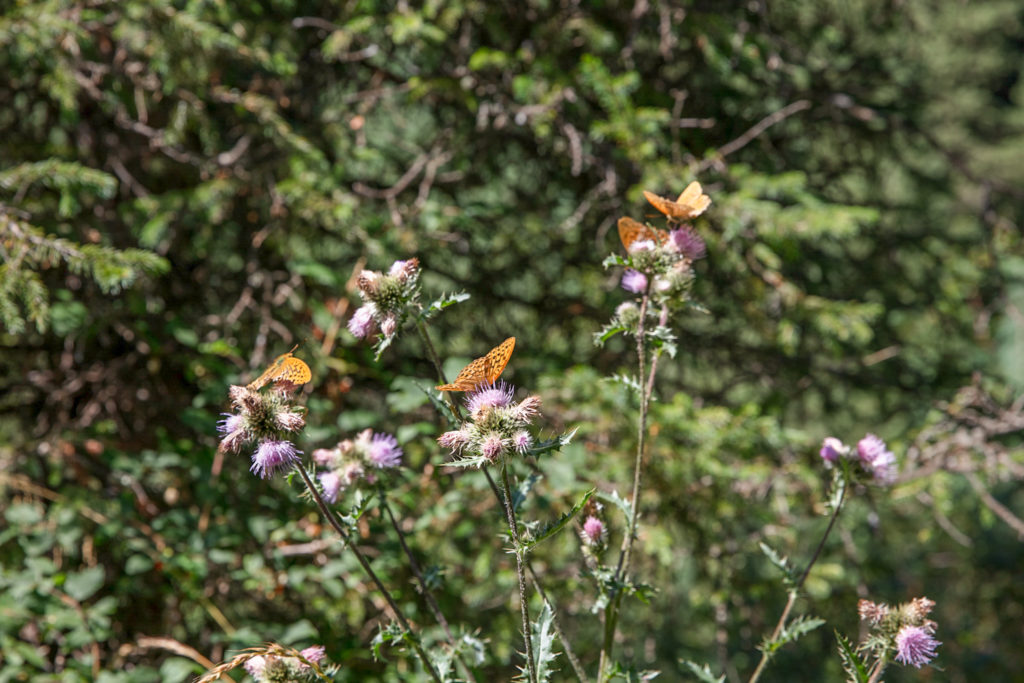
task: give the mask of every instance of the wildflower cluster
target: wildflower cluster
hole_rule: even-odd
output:
[[[862,621],[869,622],[871,633],[859,649],[868,652],[879,661],[887,661],[890,653],[895,651],[895,661],[919,668],[935,658],[937,647],[942,644],[933,637],[938,625],[927,617],[935,605],[934,601],[921,597],[893,608],[885,604],[862,600],[858,604],[858,611]]]
[[[884,441],[876,435],[868,433],[858,442],[855,450],[851,448],[835,437],[829,437],[824,440],[819,454],[829,467],[839,463],[845,463],[854,462],[859,465],[860,471],[871,477],[875,483],[886,485],[894,483],[897,473],[896,460],[895,456],[887,447]]]
[[[316,449],[312,455],[314,462],[326,470],[317,474],[324,498],[329,503],[336,503],[340,492],[361,480],[371,484],[376,481],[376,470],[394,468],[401,464],[403,453],[394,436],[382,433],[375,433],[368,429],[360,433],[354,440],[348,439],[344,440],[331,449]]]
[[[513,401],[514,387],[500,380],[493,384],[481,384],[466,397],[466,405],[470,418],[457,430],[447,432],[437,439],[439,443],[461,457],[452,464],[462,466],[482,466],[495,463],[514,453],[524,454],[533,444],[533,438],[527,429],[539,412],[541,401],[540,396],[531,396],[518,403]]]
[[[228,414],[218,424],[218,429],[222,435],[220,450],[230,453],[238,453],[248,444],[255,442],[256,447],[252,457],[251,471],[265,479],[283,470],[287,470],[298,461],[301,453],[290,440],[304,427],[305,421],[301,409],[291,405],[291,390],[295,386],[285,382],[267,393],[241,386],[232,386],[228,392],[235,412]]]
[[[274,683],[279,681],[300,682],[317,680],[314,670],[299,658],[266,654],[253,657],[247,660],[244,665],[245,670],[259,683]],[[300,654],[307,661],[318,666],[325,658],[325,648],[321,646],[314,646],[302,650]]]
[[[410,313],[418,309],[420,267],[417,258],[394,262],[387,273],[365,270],[359,275],[357,283],[363,303],[355,312],[348,323],[348,330],[359,339],[366,338],[379,329],[380,335],[378,352],[389,345]]]
[[[630,243],[627,249],[627,258],[622,261],[628,266],[623,275],[621,285],[627,292],[642,294],[650,288],[651,295],[659,303],[666,303],[684,301],[693,281],[692,263],[706,254],[705,242],[690,225],[685,225],[667,233],[651,231],[653,239],[639,239]]]

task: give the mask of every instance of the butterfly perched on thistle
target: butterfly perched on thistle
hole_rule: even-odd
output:
[[[461,371],[453,382],[435,387],[440,391],[470,391],[482,384],[493,384],[504,370],[509,360],[515,345],[515,337],[510,337],[482,357],[476,359],[470,363]]]
[[[293,356],[293,353],[298,346],[297,344],[292,350],[277,357],[258,378],[249,384],[247,388],[254,391],[271,382],[287,382],[293,385],[298,386],[309,382],[312,376],[309,366],[302,360]]]
[[[675,201],[666,199],[648,191],[643,191],[644,197],[660,212],[671,220],[684,221],[697,217],[706,211],[711,202],[710,197],[702,193],[700,182],[692,181],[684,190]]]
[[[652,243],[652,247],[664,244],[668,238],[668,233],[663,230],[652,228],[633,219],[628,217],[621,217],[618,222],[618,227],[619,235],[623,245],[629,252],[632,245],[639,242],[648,241]]]

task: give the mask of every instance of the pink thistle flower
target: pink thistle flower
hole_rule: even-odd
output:
[[[248,659],[244,664],[245,670],[255,679],[260,680],[262,677],[266,668],[267,662],[265,657],[261,655]]]
[[[891,484],[896,479],[896,462],[895,455],[887,449],[885,442],[875,435],[869,433],[857,443],[857,450],[861,463],[865,470],[871,473],[877,483],[884,484]]]
[[[376,308],[372,303],[368,303],[357,309],[347,324],[349,331],[356,337],[362,339],[368,336],[372,333],[374,326],[374,315]]]
[[[872,624],[877,624],[889,614],[890,608],[883,603],[877,604],[871,601],[862,598],[858,603],[858,610],[861,620],[868,621]]]
[[[379,433],[374,435],[367,451],[367,458],[372,464],[378,468],[390,468],[398,466],[402,460],[403,450],[399,447],[395,437],[388,434]]]
[[[530,434],[524,430],[516,433],[512,438],[512,444],[514,449],[521,454],[525,453],[532,445],[532,438]]]
[[[697,260],[706,256],[706,245],[704,241],[696,231],[691,226],[684,226],[670,232],[670,243],[674,246],[677,251],[690,260]]]
[[[585,544],[592,546],[601,545],[606,534],[606,530],[603,521],[592,515],[585,520],[581,534],[581,538]]]
[[[324,646],[316,645],[302,650],[300,654],[307,660],[314,664],[317,664],[324,659],[326,655]],[[300,664],[301,668],[309,668],[304,664]]]
[[[275,421],[278,427],[283,430],[292,432],[300,430],[304,427],[305,423],[303,416],[295,412],[282,412],[275,415]]]
[[[244,412],[251,412],[255,410],[259,407],[261,400],[259,392],[250,390],[245,386],[232,385],[229,389],[229,396],[234,406],[238,409]]]
[[[388,313],[385,317],[381,324],[381,328],[382,334],[386,337],[392,337],[397,330],[397,319],[394,313]]]
[[[365,471],[361,463],[353,461],[346,464],[340,471],[340,475],[343,482],[346,486],[355,484],[359,479],[364,477]]]
[[[223,414],[224,418],[217,423],[217,429],[222,434],[229,434],[238,431],[243,427],[244,421],[242,416],[237,414]]]
[[[330,466],[334,464],[337,454],[335,449],[327,449],[321,448],[313,451],[312,456],[314,463],[321,466]]]
[[[480,447],[481,453],[484,458],[492,462],[498,459],[503,453],[505,449],[505,444],[499,435],[495,434],[489,434],[482,442]]]
[[[389,269],[389,275],[396,278],[403,283],[415,275],[419,267],[419,263],[417,258],[413,258],[403,261],[401,260],[395,261]]]
[[[885,442],[874,434],[869,433],[858,442],[857,447],[858,454],[860,459],[863,464],[869,467],[887,450]]]
[[[373,298],[379,290],[381,277],[380,273],[367,270],[363,270],[358,277],[357,281],[357,285],[364,298]]]
[[[264,440],[259,445],[253,457],[251,471],[264,479],[271,477],[279,471],[290,467],[299,460],[297,451],[291,442],[280,440]]]
[[[627,269],[622,276],[621,286],[626,290],[633,293],[641,293],[645,291],[647,287],[647,277],[642,273],[633,269]]]
[[[515,388],[502,381],[492,384],[478,386],[466,399],[467,408],[471,415],[475,415],[483,409],[504,408],[511,404]]]
[[[317,475],[323,491],[323,497],[325,501],[331,504],[336,503],[342,487],[342,482],[339,476],[334,472],[324,472]]]
[[[896,660],[906,665],[911,665],[917,668],[930,662],[936,655],[936,649],[941,643],[934,638],[928,629],[918,626],[903,626],[897,634],[895,640],[897,652]]]
[[[909,618],[914,621],[919,621],[924,620],[927,615],[932,611],[936,603],[925,597],[914,598],[906,608],[906,613]]]
[[[655,241],[649,240],[637,240],[630,245],[627,250],[631,254],[636,254],[636,253],[653,251],[656,247]]]
[[[454,453],[463,449],[472,437],[464,430],[448,431],[440,436],[437,440],[442,447],[450,449]]]
[[[840,458],[848,454],[849,450],[838,438],[832,437],[826,437],[823,442],[820,451],[821,458],[830,464],[838,462]]]
[[[539,413],[539,409],[542,402],[539,396],[534,395],[528,397],[519,403],[512,411],[514,419],[521,424],[525,425],[530,423]]]

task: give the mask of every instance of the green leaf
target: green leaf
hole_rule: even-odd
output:
[[[551,523],[546,526],[536,533],[532,539],[524,544],[524,548],[529,551],[545,540],[553,536],[564,528],[579,512],[595,493],[597,489],[590,489],[581,498],[570,510]]]
[[[551,677],[559,669],[551,668],[559,653],[555,652],[555,635],[553,627],[554,615],[550,605],[545,601],[539,616],[532,626],[532,638],[535,670],[539,681],[550,681]]]
[[[97,592],[104,583],[105,574],[103,567],[98,566],[78,572],[69,573],[64,583],[64,590],[73,598],[79,602],[85,601]]]
[[[631,523],[632,517],[632,508],[630,503],[624,499],[620,497],[617,491],[613,490],[611,493],[599,492],[596,495],[598,499],[602,501],[618,507],[623,513],[627,524]]]
[[[554,438],[537,443],[527,450],[525,455],[531,455],[535,457],[551,452],[560,450],[563,447],[569,445],[577,432],[578,428],[573,428],[571,431]]]
[[[697,679],[703,683],[724,683],[726,676],[715,677],[707,664],[701,666],[694,662],[689,660],[681,660],[681,664],[689,669],[689,670]]]
[[[471,298],[470,294],[463,292],[448,294],[444,294],[439,298],[428,305],[425,309],[420,312],[419,316],[421,320],[429,320],[445,309],[455,304],[469,300]]]
[[[867,663],[861,660],[858,656],[851,642],[843,635],[837,631],[834,631],[838,645],[838,649],[844,670],[847,674],[849,683],[867,683],[869,679],[869,672]]]

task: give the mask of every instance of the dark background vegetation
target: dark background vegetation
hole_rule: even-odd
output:
[[[488,639],[487,678],[509,679],[519,640],[512,564],[502,547],[500,514],[479,473],[450,473],[434,438],[444,428],[417,387],[433,378],[417,336],[408,333],[378,361],[343,329],[357,302],[352,274],[418,255],[427,296],[465,289],[473,298],[441,314],[432,332],[453,370],[513,333],[519,340],[506,377],[543,397],[546,429],[581,428],[575,444],[540,463],[546,475],[524,514],[549,520],[591,486],[628,495],[636,408],[622,388],[601,378],[633,367],[622,340],[598,350],[591,338],[626,296],[599,263],[617,244],[614,220],[649,215],[640,190],[673,195],[698,178],[715,202],[698,227],[710,244],[694,293],[707,310],[678,317],[681,355],[663,365],[654,410],[638,574],[660,590],[649,606],[630,602],[623,615],[620,660],[680,681],[682,657],[708,662],[731,681],[746,680],[786,598],[777,574],[757,548],[762,540],[803,565],[822,530],[826,481],[815,448],[828,433],[852,443],[869,430],[885,437],[901,461],[902,479],[892,490],[856,490],[797,607],[829,623],[781,653],[763,680],[837,680],[834,628],[855,638],[857,598],[896,602],[924,595],[936,600],[941,672],[892,669],[886,680],[1013,680],[1023,668],[1021,406],[1012,402],[1024,383],[1024,267],[1020,223],[1024,198],[1024,12],[1018,2],[840,0],[821,2],[386,2],[51,0],[0,3],[0,491],[0,680],[179,681],[204,667],[191,661],[271,640],[297,646],[324,643],[343,680],[409,680],[416,665],[396,652],[375,663],[367,645],[386,618],[384,603],[292,485],[254,479],[243,456],[215,466],[216,426],[230,384],[250,381],[268,360],[296,345],[315,373],[304,393],[310,426],[299,445],[308,452],[367,426],[398,433],[409,464],[395,483],[398,508],[421,560],[444,569],[438,596],[449,620]],[[600,628],[572,532],[540,548],[535,559],[584,664],[595,668]],[[413,621],[431,626],[388,528],[375,511],[362,524],[362,541]]]

